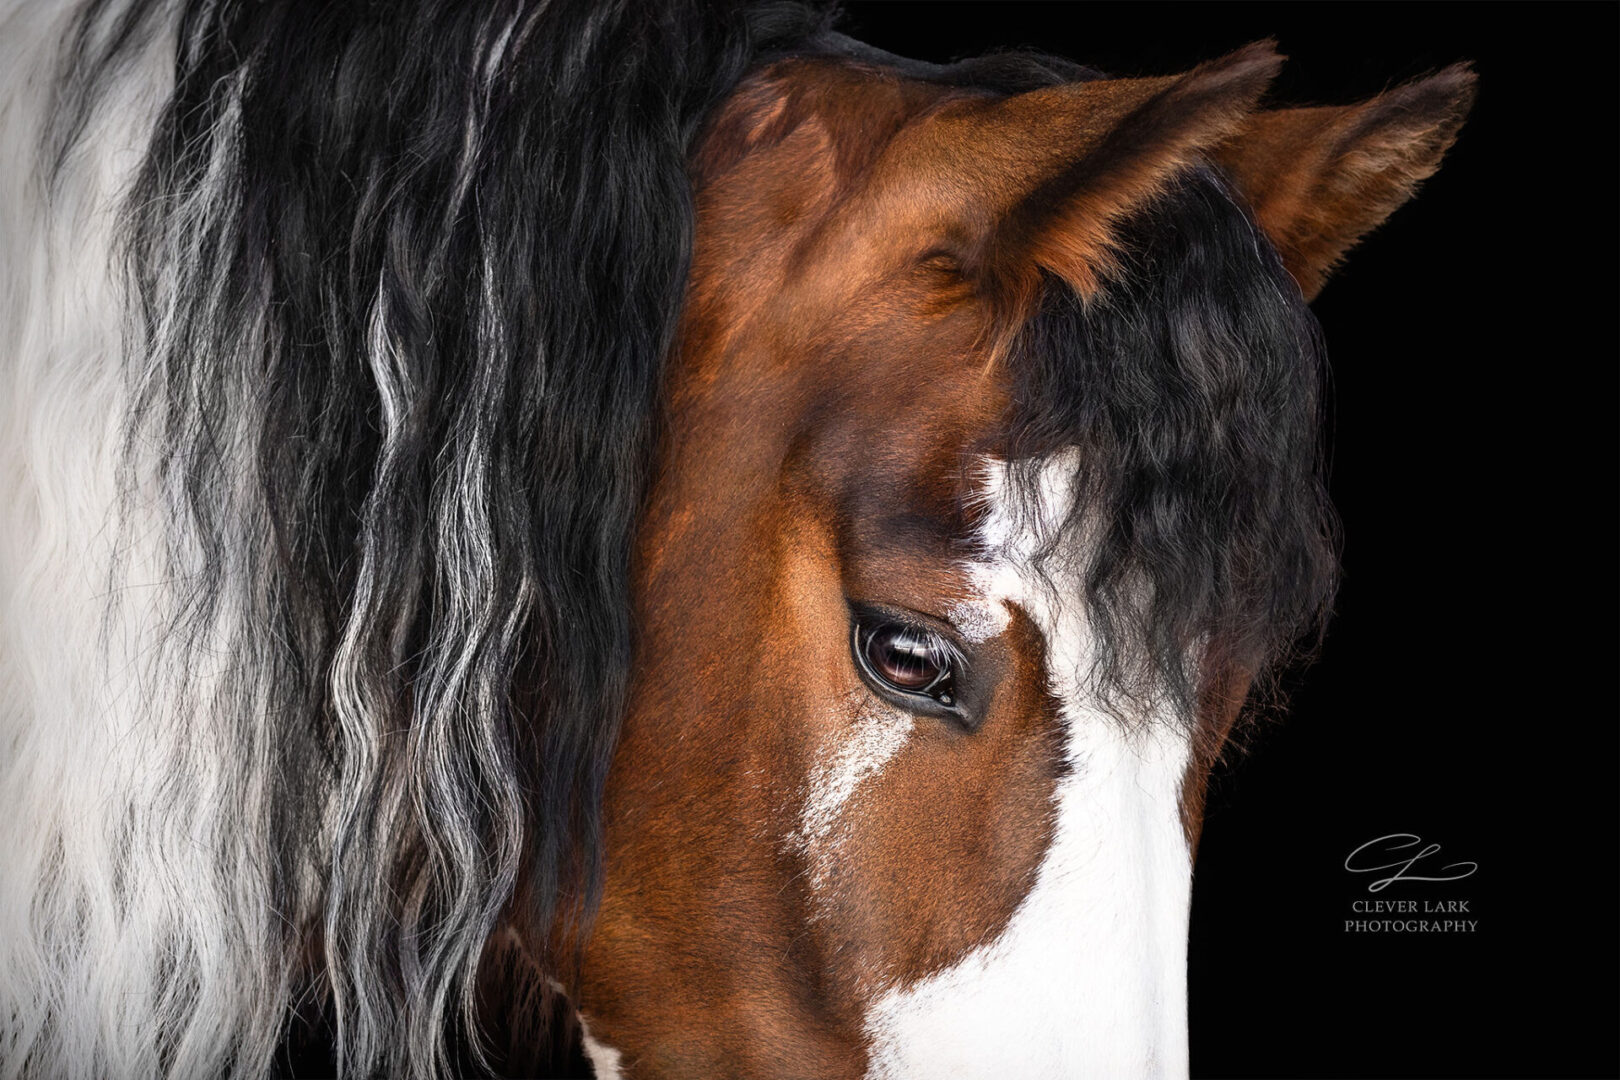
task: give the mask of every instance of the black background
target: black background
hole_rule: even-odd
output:
[[[1062,54],[1119,75],[1175,73],[1254,39],[1274,36],[1291,60],[1273,91],[1279,103],[1347,103],[1459,60],[1473,60],[1482,83],[1474,113],[1439,175],[1351,256],[1313,306],[1323,326],[1333,372],[1333,494],[1344,525],[1344,579],[1322,660],[1296,679],[1290,714],[1257,730],[1217,774],[1196,874],[1190,961],[1192,1067],[1194,1076],[1614,1076],[1617,1065],[1617,866],[1615,546],[1617,11],[1616,5],[1274,5],[849,3],[845,31],[892,52],[938,62],[1014,45]],[[1342,863],[1357,844],[1397,831],[1443,844],[1440,861],[1475,860],[1478,873],[1452,885],[1397,884],[1376,897]],[[1475,934],[1346,934],[1350,901],[1357,899],[1468,899]]]

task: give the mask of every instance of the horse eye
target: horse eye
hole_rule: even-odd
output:
[[[939,633],[889,619],[877,618],[856,620],[853,646],[858,665],[876,689],[890,691],[903,697],[902,703],[919,696],[948,707],[955,704],[953,649]]]

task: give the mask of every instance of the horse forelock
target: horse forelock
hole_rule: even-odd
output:
[[[1019,388],[1008,420],[1007,451],[1019,500],[1036,502],[1037,468],[1059,450],[1073,450],[1075,503],[1065,519],[1044,525],[1033,512],[1022,517],[1045,536],[1034,562],[1075,569],[1100,638],[1094,686],[1106,702],[1125,704],[1165,693],[1171,713],[1191,722],[1208,667],[1237,668],[1257,679],[1295,660],[1308,648],[1330,601],[1336,574],[1334,524],[1323,484],[1323,405],[1325,373],[1316,324],[1275,254],[1217,174],[1200,169],[1121,226],[1125,264],[1093,305],[1082,302],[1061,282],[1049,279],[1041,303],[1019,330],[1012,365]]]

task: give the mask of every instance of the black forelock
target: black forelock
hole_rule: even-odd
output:
[[[1095,690],[1121,716],[1144,704],[1167,703],[1183,720],[1192,718],[1202,678],[1229,666],[1263,680],[1307,648],[1331,601],[1337,574],[1335,524],[1324,486],[1323,407],[1324,366],[1317,324],[1270,244],[1217,172],[1203,166],[1187,174],[1119,229],[1122,265],[1096,298],[1084,303],[1064,282],[1048,277],[1041,309],[1023,330],[1012,355],[1016,388],[1006,447],[1025,512],[1033,522],[1040,461],[1071,447],[1075,502],[1063,526],[1046,534],[1044,563],[1077,573],[1096,643]]]

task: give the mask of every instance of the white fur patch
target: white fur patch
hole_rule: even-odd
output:
[[[622,1052],[599,1041],[591,1035],[588,1023],[582,1013],[578,1014],[580,1023],[583,1050],[587,1059],[591,1063],[596,1080],[622,1080]]]
[[[860,704],[848,736],[811,773],[798,831],[789,839],[809,857],[811,886],[818,889],[825,885],[844,833],[838,828],[842,809],[863,781],[877,774],[904,745],[916,726],[912,715],[871,700]]]
[[[1084,684],[1091,653],[1090,634],[1074,588],[1049,588],[1025,570],[1035,537],[1022,532],[999,497],[1005,474],[993,465],[989,485],[992,512],[985,529],[986,562],[972,570],[988,601],[1019,603],[1046,635],[1051,690],[1062,700],[1071,773],[1057,786],[1054,839],[1032,887],[1002,934],[948,969],[909,987],[890,989],[867,1013],[871,1078],[1088,1077],[1107,1078],[1185,1076],[1187,1068],[1185,955],[1192,866],[1179,818],[1180,783],[1190,754],[1184,735],[1164,717],[1143,717],[1134,734],[1087,703]],[[1043,519],[1055,522],[1068,504],[1062,478],[1072,474],[1072,463],[1059,456],[1044,472]]]
[[[980,600],[970,600],[956,604],[949,611],[950,619],[958,631],[970,642],[979,644],[1002,634],[1010,623],[1010,615],[1004,604]],[[992,582],[981,579],[994,577],[992,569],[975,564],[970,571],[975,582],[986,595],[995,595]]]

